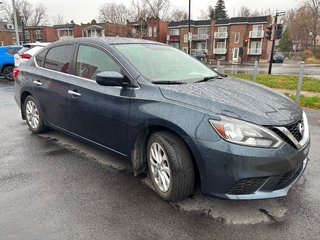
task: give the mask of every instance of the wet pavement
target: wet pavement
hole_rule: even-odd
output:
[[[56,131],[51,131],[45,134],[38,135],[30,133],[25,122],[21,120],[19,110],[14,101],[12,83],[0,79],[0,239],[161,239],[319,239],[320,229],[320,187],[319,183],[320,167],[320,111],[306,109],[310,124],[312,141],[309,166],[302,177],[285,198],[254,201],[231,201],[205,197],[197,191],[192,197],[178,203],[168,203],[161,200],[151,188],[149,178],[136,178],[132,174],[130,165],[118,156],[92,147]]]

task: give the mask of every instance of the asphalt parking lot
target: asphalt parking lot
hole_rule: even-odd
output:
[[[130,165],[116,155],[102,151],[55,131],[39,135],[32,134],[28,129],[26,123],[21,120],[19,110],[13,99],[13,83],[0,78],[0,239],[166,239],[320,239],[320,187],[319,183],[320,169],[320,111],[305,109],[310,125],[312,141],[309,157],[311,159],[305,173],[285,198],[254,201],[231,201],[205,197],[198,192],[186,200],[175,203],[164,202],[153,191],[147,178],[136,178],[132,175]]]

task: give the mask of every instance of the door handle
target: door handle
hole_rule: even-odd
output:
[[[75,91],[69,90],[68,89],[68,94],[73,96],[74,97],[80,97],[81,95],[81,94]]]
[[[33,85],[34,84],[38,86],[42,86],[43,85],[39,80],[37,81],[33,81]]]

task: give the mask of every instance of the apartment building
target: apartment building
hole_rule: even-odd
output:
[[[24,37],[22,36],[22,32],[20,37],[22,40],[23,38],[25,43],[34,42],[53,42],[58,40],[58,34],[55,28],[54,28],[50,26],[26,26],[24,29]]]
[[[167,22],[163,21],[158,18],[155,18],[151,17],[153,18],[148,18],[146,21],[142,19],[138,21],[132,22],[127,21],[127,25],[130,27],[131,31],[131,37],[138,38],[146,39],[147,40],[156,41],[164,43],[166,43],[167,34],[168,26]]]
[[[103,23],[98,23],[94,20],[92,20],[91,23],[85,24],[81,24],[82,32],[82,36],[85,37],[101,37],[110,36],[129,37],[130,35],[130,28],[127,26],[122,24],[110,23],[109,22]]]
[[[263,62],[267,62],[269,59],[271,44],[265,37],[265,32],[267,31],[267,27],[272,23],[272,16],[263,16],[261,17],[241,17],[226,19],[220,19],[215,22],[214,26],[213,53],[214,59],[219,60],[225,60],[228,62],[232,62],[236,63],[241,62],[252,62],[256,60]]]
[[[16,44],[15,34],[14,25],[8,22],[0,21],[0,42],[1,46],[9,45],[13,45]]]
[[[212,38],[212,20],[200,20],[196,21],[191,19],[190,26],[190,32],[193,34],[189,37],[193,40],[190,43],[191,53],[201,52],[205,52],[209,54],[212,52],[211,44]],[[172,46],[181,50],[188,52],[188,25],[189,21],[187,20],[176,22],[171,22],[168,24],[168,28],[167,43]]]
[[[67,24],[53,25],[53,28],[57,30],[58,38],[61,39],[75,38],[82,37],[82,30],[80,25],[76,24],[72,21],[71,21],[70,25],[69,23]]]

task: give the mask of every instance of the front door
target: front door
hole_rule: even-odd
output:
[[[106,71],[114,71],[121,72],[121,68],[104,50],[88,45],[79,45],[75,69],[75,75],[70,81],[70,99],[72,99],[69,111],[72,118],[72,123],[70,131],[86,139],[120,153],[127,153],[127,134],[128,128],[129,98],[133,89],[119,87],[103,86],[97,84],[95,80],[97,74]]]
[[[233,54],[232,61],[234,62],[238,62],[239,54],[239,48],[234,48],[233,50]]]

